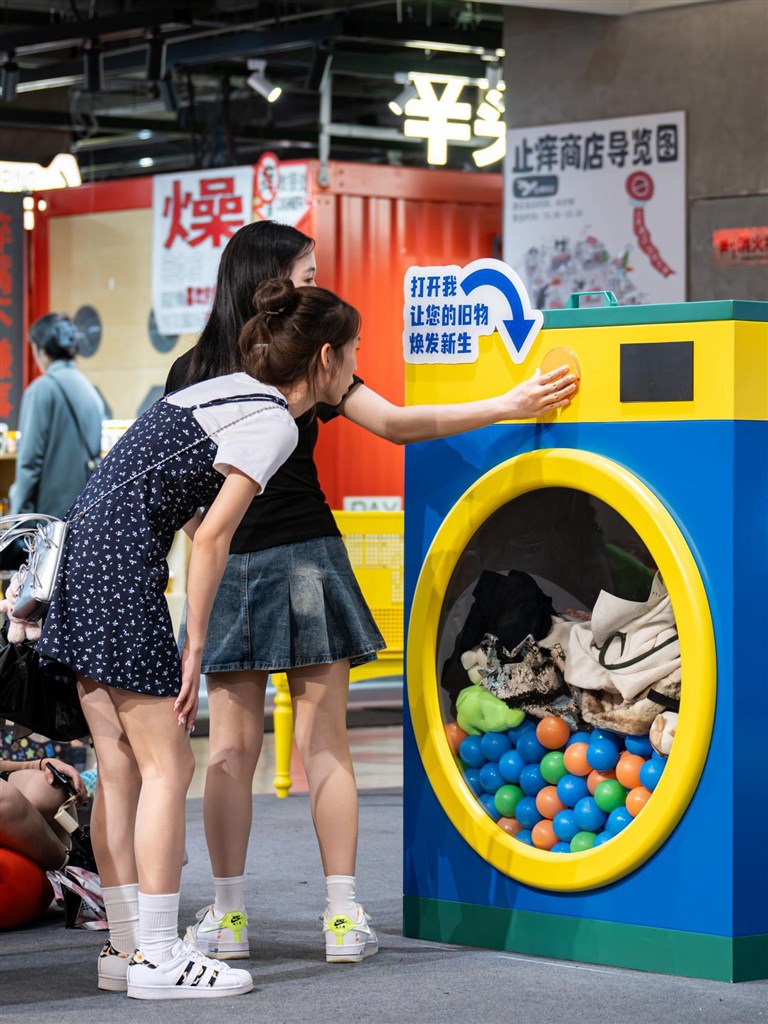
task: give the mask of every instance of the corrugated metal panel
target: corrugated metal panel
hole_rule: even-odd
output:
[[[500,175],[477,175],[435,170],[331,164],[331,186],[317,193],[313,214],[306,230],[317,239],[318,283],[337,292],[359,309],[363,318],[362,341],[359,357],[360,374],[372,389],[399,405],[404,399],[402,345],[403,274],[410,265],[463,264],[480,257],[494,255],[493,242],[500,235],[502,191]],[[320,430],[317,459],[321,482],[332,507],[340,508],[345,495],[403,495],[403,450],[342,419]]]

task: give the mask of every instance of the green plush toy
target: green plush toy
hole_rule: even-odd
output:
[[[457,722],[460,728],[470,735],[478,735],[488,732],[500,732],[517,726],[523,722],[525,714],[522,710],[509,708],[499,697],[474,685],[466,688],[459,693],[456,703],[457,713]]]

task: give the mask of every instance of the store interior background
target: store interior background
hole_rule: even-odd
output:
[[[681,108],[687,113],[688,300],[766,298],[764,267],[722,267],[711,258],[711,233],[721,226],[768,223],[768,8],[764,0],[591,0],[529,0],[525,3],[346,4],[345,16],[389,26],[401,43],[388,49],[385,59],[405,68],[411,53],[423,63],[425,54],[401,44],[428,36],[430,15],[442,32],[461,29],[465,42],[502,47],[508,127],[621,116]],[[303,139],[281,124],[281,104],[258,115],[255,140],[209,152],[200,167],[256,161],[260,149],[275,149],[283,159],[311,159],[313,208],[305,229],[318,240],[319,283],[338,291],[361,309],[364,323],[359,372],[391,401],[403,401],[401,341],[402,277],[408,265],[458,262],[499,254],[503,197],[501,166],[478,172],[464,150],[453,148],[447,169],[428,169],[423,147],[331,139],[328,185],[319,186],[316,135],[320,97],[300,95]],[[79,364],[107,401],[114,419],[132,419],[161,392],[171,362],[194,342],[194,336],[154,337],[151,322],[151,171],[137,162],[153,150],[138,137],[110,150],[111,164],[86,144],[99,131],[83,117],[82,82],[69,87],[23,93],[13,102],[0,103],[0,159],[49,161],[55,152],[75,147],[86,183],[77,192],[49,192],[28,239],[29,320],[51,309],[71,314],[88,305],[95,308],[102,326],[98,349]],[[349,494],[403,495],[403,452],[343,421],[321,432],[318,454],[321,481],[334,508]],[[360,103],[359,124],[387,122],[370,111],[397,88],[391,75],[344,77],[340,70],[362,56],[350,53],[342,31],[335,56],[340,117],[353,118],[350,93],[376,89]],[[294,15],[331,23],[338,13],[332,4],[218,4],[196,5],[197,16],[247,17],[246,7],[268,12],[275,32]],[[362,758],[383,767],[369,776],[371,785],[399,784],[398,736],[390,729],[376,748],[370,735],[359,735]],[[0,35],[24,32],[23,14],[39,19],[50,4],[16,3],[0,7]],[[154,172],[193,167],[192,143],[183,139],[159,154]],[[141,3],[97,4],[97,17],[140,14]],[[123,112],[137,127],[157,123],[158,110]],[[17,57],[24,67],[46,59],[31,48]],[[392,688],[384,688],[384,704],[392,705]],[[296,784],[301,787],[301,770],[294,757]],[[177,604],[184,598],[177,581]]]

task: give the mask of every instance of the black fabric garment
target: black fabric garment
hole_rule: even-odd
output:
[[[318,421],[328,422],[340,414],[339,408],[321,403],[316,406],[315,415],[305,414],[296,421],[299,432],[297,445],[293,453],[272,477],[264,493],[256,497],[247,510],[231,542],[230,553],[238,554],[269,549],[278,545],[340,535],[331,510],[321,489],[313,455],[319,432]],[[176,360],[172,366],[166,382],[165,395],[186,386],[193,350],[189,350]],[[362,382],[361,377],[355,376],[353,387]]]
[[[455,701],[460,691],[470,684],[460,659],[462,654],[481,643],[487,633],[492,633],[507,650],[513,650],[530,634],[537,640],[545,637],[551,630],[553,610],[552,600],[540,588],[529,574],[512,569],[507,575],[488,571],[482,572],[473,592],[473,601],[463,627],[457,637],[453,652],[443,667],[441,685],[450,696],[452,710],[455,715]]]

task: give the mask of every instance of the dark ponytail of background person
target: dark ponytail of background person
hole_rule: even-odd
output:
[[[271,221],[259,221],[243,227],[234,234],[223,251],[219,266],[213,305],[207,322],[193,351],[185,383],[190,384],[240,370],[241,366],[238,342],[241,330],[253,315],[253,293],[259,283],[269,279],[288,278],[297,260],[309,254],[314,248],[314,240],[292,227]]]
[[[262,282],[256,289],[252,299],[252,306],[256,311],[242,329],[239,340],[241,368],[263,383],[279,387],[288,386],[299,380],[313,381],[321,350],[326,343],[335,351],[357,338],[360,332],[361,317],[357,310],[330,291],[315,286],[296,288],[289,278]]]
[[[69,360],[74,359],[79,350],[79,334],[76,327],[67,317],[54,313],[50,313],[41,317],[32,324],[29,329],[29,338],[32,344],[52,361],[64,359]]]

